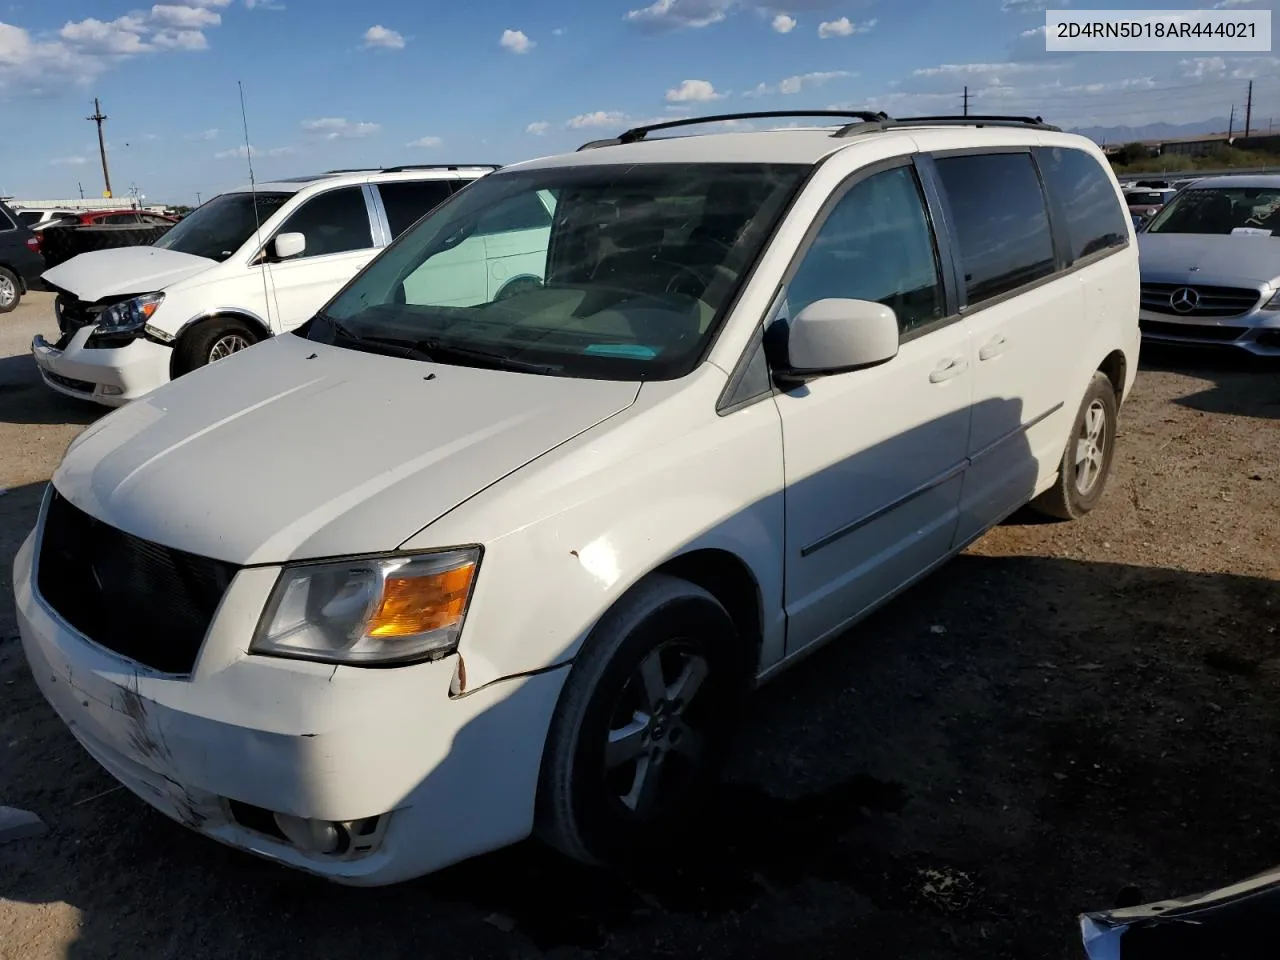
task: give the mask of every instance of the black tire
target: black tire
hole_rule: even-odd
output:
[[[175,349],[173,368],[174,376],[180,376],[223,357],[214,355],[217,347],[238,338],[244,342],[244,348],[258,342],[259,336],[246,322],[231,318],[217,318],[202,323],[186,333],[179,341]]]
[[[0,298],[0,314],[9,313],[16,309],[22,299],[23,287],[21,281],[15,273],[6,267],[0,267],[0,289],[11,292]]]
[[[1031,507],[1042,515],[1061,520],[1076,520],[1091,512],[1101,500],[1112,465],[1118,418],[1118,400],[1114,386],[1106,375],[1096,371],[1077,412],[1054,486],[1032,501]],[[1105,432],[1099,437],[1091,437],[1092,425],[1096,416],[1101,416],[1101,429]],[[1088,452],[1080,447],[1082,442],[1088,444]],[[1082,459],[1078,454],[1085,452],[1090,455]]]
[[[745,660],[734,624],[722,605],[707,590],[672,576],[655,574],[638,584],[596,627],[573,665],[550,728],[540,776],[536,832],[539,837],[572,858],[588,864],[624,865],[677,844],[698,819],[715,781],[745,690]],[[659,703],[645,696],[643,674],[656,662],[663,671]],[[680,682],[701,673],[697,660],[707,669],[688,700],[672,696]],[[608,764],[605,753],[613,732],[621,756],[635,757]],[[668,792],[649,794],[638,787],[661,782]],[[646,778],[645,771],[662,774],[655,782]]]

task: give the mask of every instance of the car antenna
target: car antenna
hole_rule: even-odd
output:
[[[246,154],[250,182],[251,202],[254,215],[256,236],[262,241],[261,226],[256,194],[256,181],[252,161],[252,148],[247,123],[247,113],[245,105],[245,98],[242,81],[237,80],[238,85]],[[267,313],[268,323],[271,323],[271,298],[268,286],[266,264],[264,258],[262,273],[262,279],[264,290],[264,301]]]

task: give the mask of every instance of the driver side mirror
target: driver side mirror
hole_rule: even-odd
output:
[[[800,380],[852,371],[885,363],[897,355],[899,347],[899,327],[894,309],[880,303],[862,300],[830,298],[814,301],[781,326],[770,360],[775,375],[784,380]]]
[[[303,233],[293,232],[291,233],[282,233],[276,236],[272,244],[273,257],[277,260],[285,260],[303,253],[306,248],[306,238]]]

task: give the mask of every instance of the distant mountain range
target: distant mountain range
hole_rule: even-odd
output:
[[[1182,124],[1156,123],[1140,126],[1090,127],[1079,128],[1071,131],[1085,136],[1100,144],[1121,144],[1139,141],[1167,138],[1188,137],[1201,134],[1224,133],[1228,128],[1229,118],[1224,116]],[[1236,116],[1234,134],[1242,136],[1244,126],[1242,117]],[[1260,126],[1255,122],[1253,131],[1255,135],[1266,132],[1266,118],[1262,118]]]

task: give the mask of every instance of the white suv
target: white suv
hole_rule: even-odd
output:
[[[184,378],[94,424],[69,447],[13,571],[19,627],[36,682],[85,748],[132,791],[163,812],[220,841],[345,883],[373,885],[402,880],[536,833],[581,860],[610,861],[678,839],[712,776],[744,690],[821,646],[1028,502],[1059,518],[1081,517],[1099,502],[1113,457],[1118,408],[1134,381],[1139,356],[1137,251],[1120,190],[1097,145],[1033,120],[857,116],[841,127],[650,138],[645,127],[590,149],[505,167],[452,198],[392,244],[303,327]],[[538,270],[512,293],[457,294],[474,257],[442,270],[462,246],[550,200],[555,211]]]
[[[392,240],[433,207],[497,166],[427,165],[372,171],[343,171],[262,184],[219,195],[185,218],[153,244],[84,253],[43,273],[44,284],[59,293],[54,307],[61,337],[55,344],[37,335],[31,352],[47,384],[57,391],[112,406],[123,405],[177,376],[302,324]],[[509,238],[509,260],[470,263],[464,279],[474,285],[507,269],[519,269],[518,252],[546,250],[539,233],[549,227],[550,215],[545,211],[522,235]]]

